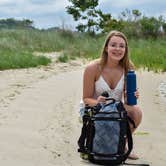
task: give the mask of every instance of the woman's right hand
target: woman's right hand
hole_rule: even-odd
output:
[[[97,103],[105,103],[106,101],[106,97],[102,96],[99,96],[97,99]]]

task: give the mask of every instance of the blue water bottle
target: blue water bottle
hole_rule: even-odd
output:
[[[136,90],[136,85],[137,87],[136,82],[136,75],[134,71],[133,70],[129,70],[127,74],[126,83],[127,97],[127,104],[130,105],[135,105],[137,104],[137,100],[135,94],[134,94]]]

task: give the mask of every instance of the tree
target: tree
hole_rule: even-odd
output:
[[[0,22],[0,28],[6,28],[10,29],[15,28],[33,28],[33,21],[29,20],[30,19],[17,20],[13,18],[9,18],[7,19],[1,19]]]
[[[96,8],[98,7],[98,0],[69,0],[70,3],[71,1],[71,5],[66,7],[67,11],[67,13],[71,14],[73,16],[74,20],[78,22],[78,24],[75,28],[80,32],[87,32],[92,35],[93,35],[97,32],[107,33],[108,32],[115,29],[123,32],[129,37],[143,37],[141,36],[150,37],[156,37],[160,35],[160,36],[166,33],[166,25],[165,21],[161,15],[158,19],[154,17],[148,17],[142,16],[142,14],[139,10],[135,9],[133,10],[125,9],[125,11],[121,12],[121,13],[118,19],[112,18],[111,14],[109,13],[103,13],[100,9]]]
[[[125,9],[125,11],[121,12],[121,13],[119,17],[120,20],[119,20],[123,26],[123,29],[124,33],[128,35],[128,36],[132,36],[137,37],[141,36],[141,30],[140,25],[141,27],[140,22],[141,16],[142,14],[139,10],[135,9],[134,9],[130,11],[129,9]]]
[[[135,9],[133,10],[132,11],[132,15],[134,19],[133,21],[135,22],[139,20],[142,14],[139,10]]]
[[[79,21],[78,25],[76,28],[78,31],[83,32],[87,32],[93,35],[98,31],[102,32],[106,32],[110,28],[110,24],[112,25],[113,21],[111,24],[111,14],[107,13],[108,14],[104,14],[100,9],[97,9],[98,4],[98,0],[69,0],[72,4],[71,6],[67,6],[67,13],[71,14],[73,17],[75,21]]]
[[[151,17],[149,18],[144,16],[141,20],[140,23],[141,21],[141,28],[144,36],[146,37],[150,36],[156,38],[158,37],[159,33],[159,32],[161,25],[160,21],[156,18],[155,17]]]
[[[166,23],[162,23],[164,24],[162,25],[164,33],[166,33]]]
[[[97,29],[96,27],[97,25],[97,20],[96,7],[98,4],[98,0],[68,0],[73,4],[71,6],[67,6],[66,8],[68,13],[72,15],[75,21],[81,20],[82,20],[82,22],[80,21],[77,27],[75,28],[79,31],[84,32],[86,31],[92,34],[94,34]]]

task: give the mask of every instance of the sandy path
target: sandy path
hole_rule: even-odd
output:
[[[74,161],[75,155],[71,153],[71,148],[75,146],[75,140],[76,135],[74,134],[77,127],[77,122],[78,118],[76,110],[75,105],[79,103],[79,100],[81,92],[80,84],[81,76],[80,71],[78,72],[72,72],[56,75],[32,84],[30,88],[26,88],[13,100],[8,104],[8,106],[1,109],[0,144],[1,149],[0,154],[0,163],[4,166],[11,165],[22,166],[26,166],[66,165],[73,165],[68,162],[69,158],[72,158]]]
[[[140,105],[143,110],[143,120],[141,125],[136,133],[135,140],[136,144],[136,148],[140,156],[147,161],[149,161],[150,165],[157,166],[165,166],[166,164],[166,142],[165,144],[166,136],[166,73],[164,74],[155,74],[152,72],[142,72],[138,73],[139,80],[138,82],[140,90],[141,95],[140,102],[139,100]],[[159,85],[164,82],[165,87],[160,92],[159,88]]]
[[[56,67],[51,69],[40,69],[20,70],[4,71],[0,73],[0,79],[1,83],[0,88],[1,92],[0,99],[0,148],[0,165],[7,166],[51,166],[60,165],[67,166],[90,165],[80,159],[77,150],[76,142],[80,133],[80,124],[78,121],[78,106],[81,95],[82,77],[83,67],[79,67],[79,65],[70,65],[65,68],[63,67],[55,70]],[[154,166],[164,166],[166,162],[166,146],[165,142],[166,138],[166,102],[165,98],[160,97],[158,87],[161,82],[166,78],[166,74],[156,74],[148,72],[138,72],[138,83],[141,93],[140,105],[144,111],[144,116],[143,121],[134,138],[136,143],[136,148],[142,160],[147,161]]]

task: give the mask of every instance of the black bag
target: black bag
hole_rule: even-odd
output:
[[[111,98],[109,103],[103,105],[99,104],[93,107],[90,107],[86,106],[85,111],[85,113],[83,117],[83,125],[81,135],[78,141],[78,145],[79,147],[78,152],[82,153],[80,154],[85,154],[90,162],[99,164],[104,165],[115,165],[123,163],[127,158],[131,151],[133,147],[133,142],[129,124],[129,117],[127,116],[127,112],[124,107],[122,102],[120,101],[114,101],[116,100]],[[130,119],[130,120],[133,124],[134,126],[134,122]],[[127,143],[128,146],[127,149],[125,148]]]

